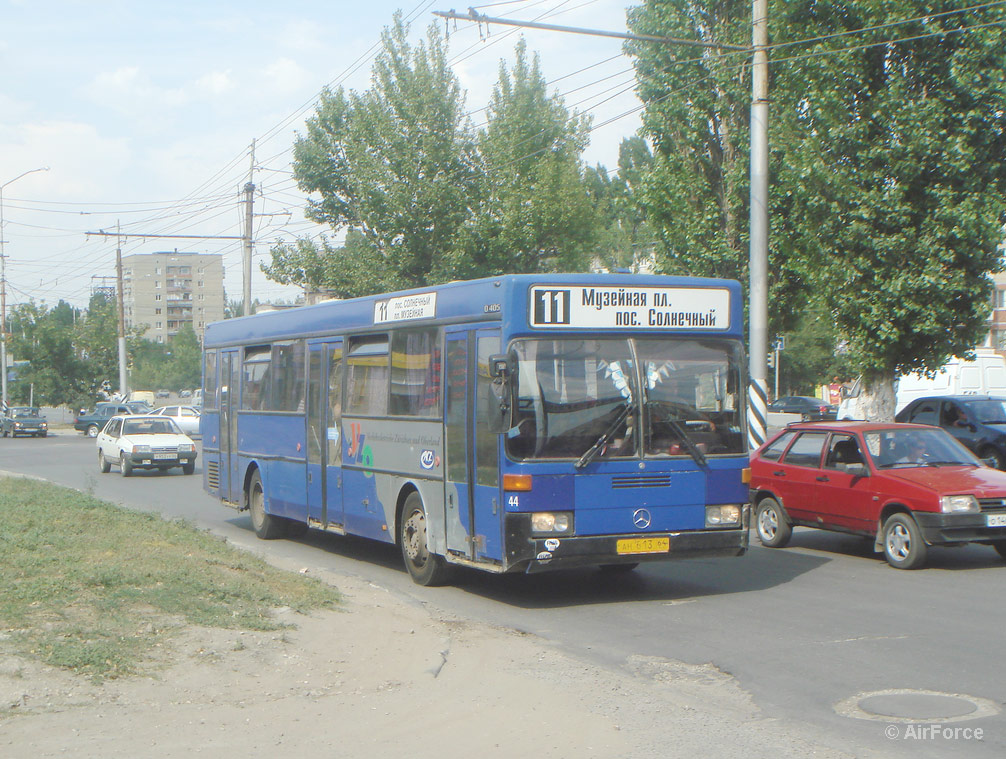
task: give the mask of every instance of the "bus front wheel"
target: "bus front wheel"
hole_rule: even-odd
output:
[[[259,538],[267,540],[279,538],[285,534],[284,525],[281,520],[266,513],[264,502],[264,491],[259,473],[255,472],[250,479],[248,490],[248,506],[254,531]]]
[[[429,551],[425,509],[418,493],[412,492],[406,499],[399,527],[399,541],[406,566],[413,580],[418,584],[425,586],[443,585],[447,578],[449,569],[444,558]]]

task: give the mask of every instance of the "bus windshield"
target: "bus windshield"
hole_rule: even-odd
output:
[[[515,422],[507,434],[506,448],[510,457],[517,460],[569,458],[579,460],[589,452],[587,460],[623,458],[689,456],[702,463],[706,455],[745,453],[740,376],[743,355],[739,342],[715,339],[521,339],[512,345],[517,358]]]

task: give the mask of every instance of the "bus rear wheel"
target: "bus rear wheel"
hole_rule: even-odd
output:
[[[425,509],[418,493],[412,492],[406,499],[399,526],[399,542],[406,566],[413,580],[419,585],[428,586],[442,585],[447,580],[449,569],[444,558],[429,551]]]
[[[261,539],[269,540],[283,537],[285,530],[285,525],[280,518],[266,514],[264,492],[259,473],[255,472],[250,479],[248,490],[248,506],[253,528],[257,536]]]

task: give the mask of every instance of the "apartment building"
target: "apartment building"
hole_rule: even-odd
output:
[[[124,309],[127,328],[146,324],[145,339],[166,344],[184,325],[190,325],[201,340],[207,323],[224,319],[225,300],[222,255],[216,254],[181,253],[177,251],[125,256],[122,260]]]

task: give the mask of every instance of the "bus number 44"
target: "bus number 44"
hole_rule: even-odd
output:
[[[507,503],[508,508],[518,509],[519,505],[519,501],[518,496],[514,494],[509,496]]]

